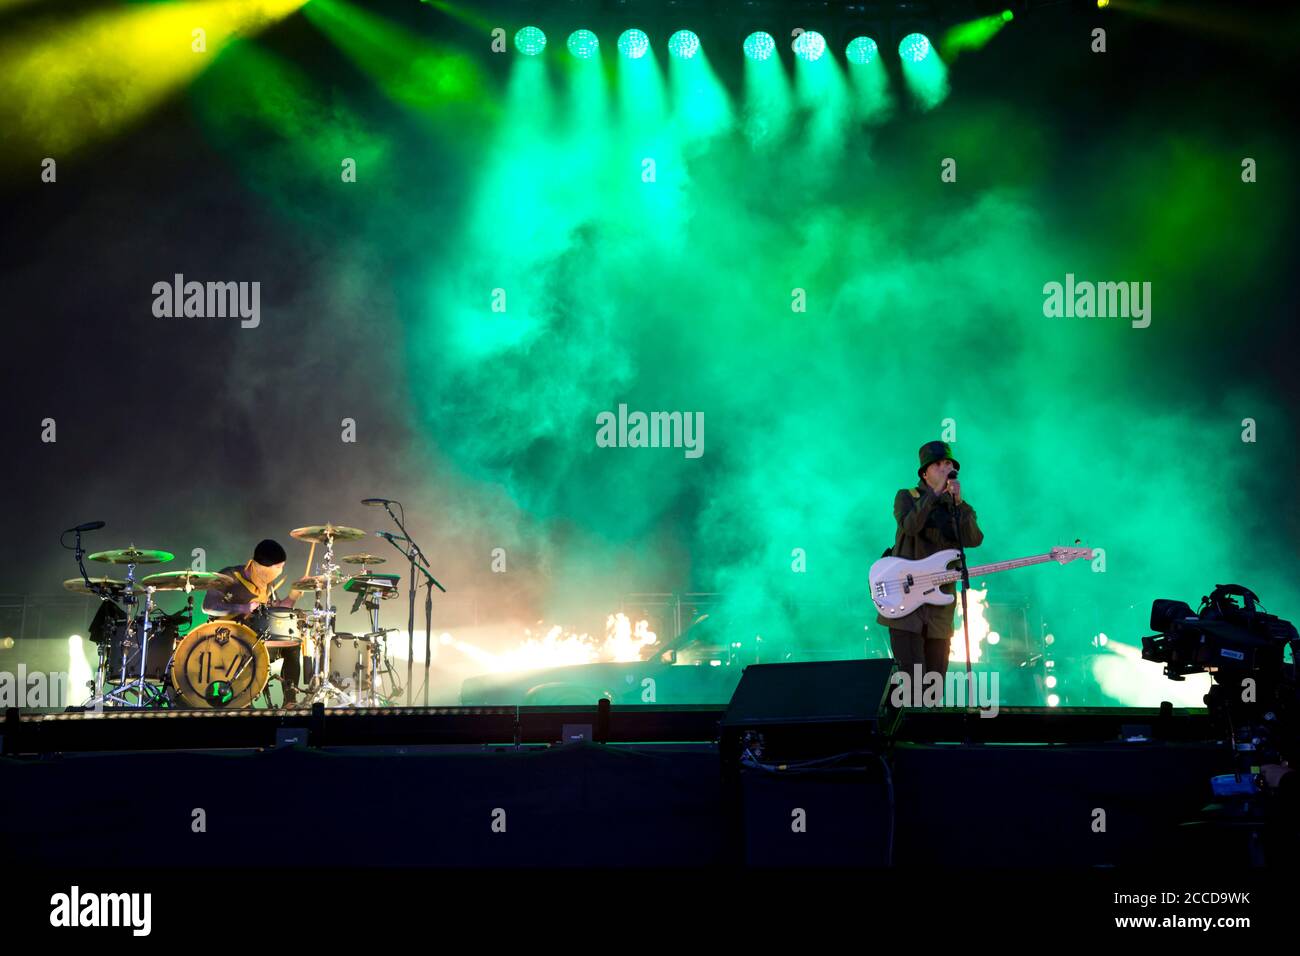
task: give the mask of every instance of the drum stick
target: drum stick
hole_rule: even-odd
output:
[[[314,551],[316,542],[312,541],[310,545],[309,556],[308,556],[306,568],[302,577],[307,577],[311,575],[312,560],[314,556]]]

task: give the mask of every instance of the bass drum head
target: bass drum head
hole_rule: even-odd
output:
[[[235,621],[216,620],[207,622],[191,630],[177,647],[170,682],[183,705],[198,708],[248,708],[265,687],[269,678],[269,655],[252,629]]]

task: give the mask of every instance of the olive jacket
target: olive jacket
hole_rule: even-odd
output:
[[[912,560],[924,558],[944,549],[958,547],[953,534],[953,514],[943,498],[922,481],[915,488],[899,490],[895,498],[894,513],[897,524],[896,541],[890,553],[896,557]],[[954,631],[955,603],[941,606],[925,604],[904,617],[892,620],[878,614],[877,622],[889,629],[913,633],[926,633],[930,638],[941,634],[946,640]],[[978,526],[975,509],[964,500],[957,508],[963,545],[968,549],[980,546],[984,535]],[[946,584],[941,589],[947,593],[956,593],[954,584]]]

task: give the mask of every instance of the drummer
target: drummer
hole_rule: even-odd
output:
[[[245,624],[259,607],[292,607],[303,592],[291,589],[285,599],[276,597],[287,555],[283,547],[274,540],[267,539],[258,543],[251,558],[244,564],[222,568],[221,572],[233,578],[234,584],[226,591],[208,591],[203,603],[203,610],[210,618],[237,619]],[[270,660],[283,659],[281,675],[284,691],[284,707],[295,705],[301,673],[301,651],[297,648],[267,648]]]

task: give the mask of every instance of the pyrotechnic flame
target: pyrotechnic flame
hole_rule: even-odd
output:
[[[524,631],[525,639],[515,647],[504,652],[493,652],[475,644],[454,638],[448,644],[463,653],[492,673],[526,671],[599,662],[632,662],[644,659],[645,649],[657,644],[657,634],[651,631],[647,620],[639,620],[635,624],[622,612],[608,615],[604,640],[556,625],[536,634],[531,628]]]
[[[971,664],[981,662],[984,643],[991,631],[986,615],[988,605],[987,590],[972,590],[968,592],[968,610],[970,621]],[[959,613],[951,642],[950,661],[965,662],[965,637]]]

